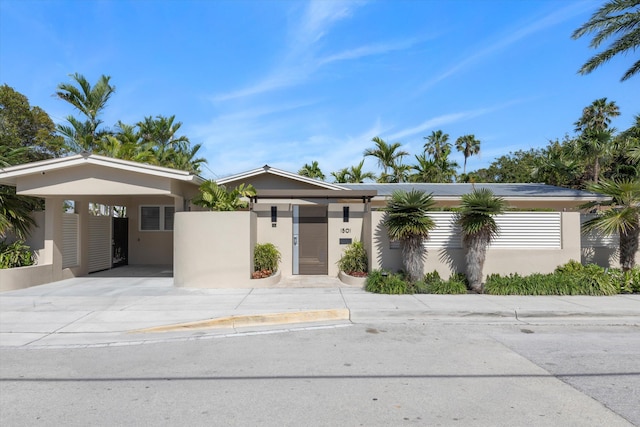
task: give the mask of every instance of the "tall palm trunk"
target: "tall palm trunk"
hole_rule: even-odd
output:
[[[426,250],[424,246],[424,237],[417,235],[402,240],[402,253],[404,260],[404,265],[406,269],[406,273],[411,283],[421,279],[424,273],[424,261],[426,254]]]
[[[635,265],[635,257],[639,247],[639,243],[638,243],[640,232],[640,226],[636,225],[635,227],[620,232],[620,263],[623,271],[627,271],[633,269]]]
[[[466,249],[465,257],[467,270],[466,273],[470,288],[474,291],[480,293],[483,291],[483,270],[486,257],[487,246],[489,245],[491,237],[478,234],[468,236],[465,243]]]

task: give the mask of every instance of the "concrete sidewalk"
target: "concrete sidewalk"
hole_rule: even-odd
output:
[[[485,323],[505,322],[518,323],[587,323],[640,325],[640,295],[622,295],[607,297],[591,297],[455,295],[380,295],[344,285],[336,278],[319,277],[313,287],[281,287],[273,289],[196,289],[174,288],[171,277],[88,277],[71,279],[27,289],[0,293],[0,347],[44,348],[124,345],[177,340],[223,337],[249,333],[272,333],[276,331],[326,327],[341,327],[356,323],[462,322]],[[206,320],[211,323],[205,327],[163,329],[159,332],[139,332],[143,330]],[[269,316],[270,321],[265,321],[260,315],[287,314],[280,316]]]

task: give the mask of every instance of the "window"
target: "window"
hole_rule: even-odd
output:
[[[174,222],[174,216],[175,210],[174,206],[140,206],[140,217],[139,222],[141,231],[169,231],[173,230]]]
[[[349,222],[349,207],[347,206],[343,206],[343,222]]]

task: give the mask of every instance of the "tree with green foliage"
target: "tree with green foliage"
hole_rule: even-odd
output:
[[[331,175],[334,179],[333,183],[348,183],[349,181],[349,169],[347,168],[343,168],[338,171],[331,172]]]
[[[31,162],[60,156],[63,151],[63,139],[55,134],[55,125],[46,112],[36,106],[31,106],[26,96],[16,91],[5,83],[0,88],[0,160],[5,166]]]
[[[596,208],[598,215],[582,224],[583,231],[597,230],[607,235],[618,234],[619,238],[620,264],[623,271],[627,271],[633,268],[635,264],[635,257],[639,247],[640,229],[640,178],[633,179],[612,180],[604,179],[597,183],[590,183],[586,189],[609,197],[607,201],[597,201],[588,203],[582,206],[583,209],[590,210]]]
[[[422,153],[421,155],[415,155],[416,163],[410,167],[415,172],[409,175],[409,182],[422,183],[439,182],[439,169],[435,161],[427,157],[426,153]]]
[[[363,172],[364,158],[359,164],[354,166],[350,166],[347,172],[347,183],[363,183],[366,179],[375,180],[375,175],[371,172]]]
[[[426,140],[424,145],[424,149],[426,153],[433,157],[433,159],[437,162],[450,153],[451,147],[451,143],[448,142],[449,138],[449,135],[442,132],[442,130],[433,131],[429,136],[423,138]]]
[[[619,108],[614,101],[607,102],[607,98],[602,98],[594,101],[588,106],[584,108],[581,118],[575,124],[575,130],[581,134],[576,141],[574,153],[588,163],[592,171],[592,181],[598,182],[600,175],[600,166],[603,157],[610,153],[610,142],[612,141],[614,129],[610,129],[609,126],[613,118],[620,115]]]
[[[420,279],[424,273],[424,260],[427,252],[423,242],[429,237],[429,233],[435,226],[435,222],[427,214],[435,205],[432,194],[428,194],[422,191],[412,190],[410,191],[395,191],[384,209],[386,213],[384,224],[390,239],[400,241],[402,249],[402,260],[408,280],[413,283]]]
[[[204,207],[212,211],[235,211],[248,208],[248,203],[242,200],[243,197],[248,198],[253,197],[257,194],[255,188],[251,185],[240,184],[232,190],[227,190],[224,185],[217,185],[213,180],[207,180],[199,186],[200,193],[192,201],[195,205]]]
[[[55,134],[55,125],[47,114],[40,108],[29,104],[27,97],[5,84],[0,87],[0,167],[4,167],[46,159],[62,155],[63,139]],[[15,187],[5,186],[0,186],[0,238],[6,238],[9,232],[20,239],[24,239],[29,235],[31,227],[36,224],[31,216],[32,211],[41,206],[41,201],[35,198],[17,195]]]
[[[390,144],[378,137],[374,137],[371,141],[375,143],[375,148],[364,150],[364,157],[370,156],[374,157],[378,160],[378,164],[382,169],[382,175],[389,176],[389,171],[394,169],[392,168],[401,161],[402,157],[407,156],[408,152],[401,150],[400,151],[401,143],[398,142]]]
[[[572,38],[577,39],[589,34],[595,34],[590,44],[591,48],[598,49],[605,40],[613,38],[612,43],[603,51],[590,58],[579,70],[579,74],[588,74],[611,59],[615,56],[630,54],[640,48],[640,0],[609,0],[598,9],[584,25],[574,31]],[[640,60],[637,60],[622,76],[621,81],[625,81],[640,71]]]
[[[98,127],[103,123],[100,118],[108,101],[115,91],[115,87],[110,84],[110,76],[102,75],[94,86],[82,75],[78,73],[70,74],[73,83],[62,83],[58,85],[57,97],[67,102],[80,112],[85,121],[77,119],[71,115],[67,117],[68,125],[59,125],[58,130],[65,138],[69,150],[78,152],[83,151],[93,152],[102,136],[107,135],[107,131]]]
[[[475,189],[471,192],[462,196],[460,209],[456,214],[455,221],[460,226],[465,253],[466,274],[471,289],[477,292],[483,292],[483,269],[486,257],[486,251],[489,244],[498,235],[499,229],[494,217],[504,212],[507,203],[503,199],[494,195],[492,191],[485,188]]]
[[[324,180],[325,176],[321,170],[317,161],[312,161],[312,163],[310,164],[305,163],[301,169],[298,172],[299,175],[304,176],[315,179]]]
[[[523,183],[536,182],[533,178],[533,172],[536,167],[536,161],[541,155],[541,150],[531,149],[526,151],[520,150],[499,157],[492,162],[489,167],[480,169],[474,172],[479,178],[478,182],[497,183]]]
[[[19,239],[24,240],[30,233],[31,227],[35,226],[35,222],[31,215],[33,211],[40,207],[40,201],[35,198],[24,196],[16,195],[16,188],[8,186],[0,186],[0,238],[6,238],[10,232]]]
[[[480,149],[481,142],[472,134],[460,136],[456,141],[456,149],[464,154],[463,174],[466,174],[466,166],[468,158],[479,153]]]
[[[580,178],[583,170],[580,163],[575,158],[568,147],[574,142],[566,139],[562,144],[560,141],[550,141],[549,145],[544,149],[540,151],[540,155],[536,160],[532,175],[538,182],[542,182],[551,185],[574,188],[581,188]]]

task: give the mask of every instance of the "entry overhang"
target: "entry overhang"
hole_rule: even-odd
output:
[[[376,190],[341,190],[321,189],[299,190],[288,190],[280,189],[278,190],[258,190],[257,195],[252,198],[255,201],[262,199],[361,199],[367,201],[369,201],[378,194]]]

